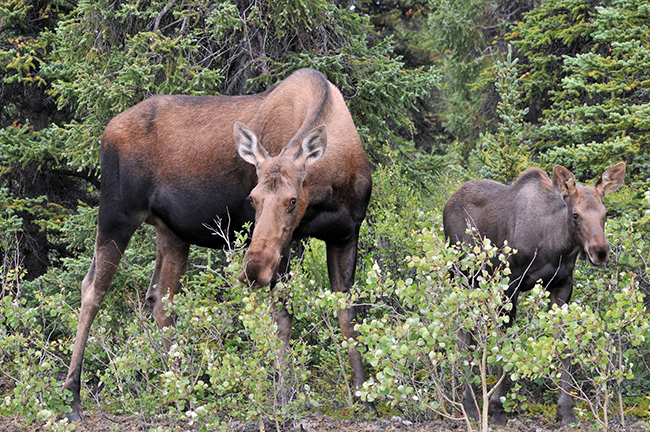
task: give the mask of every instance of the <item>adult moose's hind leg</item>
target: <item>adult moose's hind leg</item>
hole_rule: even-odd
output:
[[[97,314],[103,300],[113,280],[124,251],[135,228],[123,228],[121,232],[106,235],[98,228],[93,259],[89,270],[82,283],[82,295],[78,326],[68,373],[63,388],[71,391],[73,398],[71,406],[71,411],[68,415],[68,420],[72,422],[83,420],[82,409],[80,399],[80,383],[84,353],[89,334],[90,328]]]
[[[173,323],[173,318],[164,311],[163,299],[168,293],[170,301],[180,291],[180,277],[186,272],[189,250],[189,244],[183,241],[177,236],[158,218],[151,217],[145,221],[155,226],[156,230],[156,236],[157,252],[154,272],[146,296],[147,303],[151,306],[154,318],[159,328],[170,327]],[[165,350],[169,350],[170,342],[165,338],[163,342]]]
[[[331,243],[327,243],[327,255],[328,271],[332,290],[336,292],[349,292],[354,280],[356,266],[358,235],[358,229],[352,239],[342,245],[336,245]],[[362,388],[365,378],[365,374],[360,353],[353,344],[349,344],[348,355],[350,360],[353,390],[355,400],[359,400],[355,393]],[[356,313],[353,307],[339,310],[338,315],[340,328],[344,338],[348,340],[352,339],[356,340],[359,334],[354,328],[353,322],[356,317]],[[365,402],[366,408],[376,414],[376,410],[373,403]]]

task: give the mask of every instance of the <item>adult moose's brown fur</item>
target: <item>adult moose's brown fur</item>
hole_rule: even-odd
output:
[[[163,310],[162,299],[168,292],[170,299],[180,290],[179,278],[185,272],[190,244],[221,249],[225,241],[204,228],[216,219],[223,221],[222,228],[231,235],[248,221],[255,221],[252,239],[245,259],[246,267],[239,279],[253,286],[267,285],[276,279],[281,255],[292,239],[315,237],[326,241],[329,276],[332,290],[348,292],[354,280],[359,229],[365,215],[371,192],[371,175],[368,161],[351,116],[339,91],[319,72],[303,68],[267,92],[258,95],[229,97],[155,96],[138,104],[112,119],[104,132],[101,150],[102,183],[95,252],[91,266],[82,284],[82,301],[78,328],[69,370],[64,386],[73,393],[72,411],[68,416],[71,421],[81,420],[80,383],[83,357],[90,327],[111,284],[124,251],[135,230],[144,222],[155,226],[157,247],[155,268],[146,298],[153,308],[153,314],[159,327],[172,325],[172,320]],[[349,350],[354,388],[360,388],[365,379],[360,353],[352,346]],[[284,346],[288,343],[293,319],[284,308],[274,314]],[[339,312],[340,327],[345,338],[355,338],[353,309],[344,309]]]
[[[514,322],[519,292],[531,290],[539,279],[550,292],[550,302],[559,306],[569,302],[573,285],[573,271],[577,257],[582,251],[594,265],[605,265],[609,260],[609,245],[604,232],[606,213],[603,197],[619,188],[624,179],[626,165],[622,162],[605,171],[594,187],[576,185],[574,175],[564,167],[555,165],[552,180],[539,168],[531,168],[523,172],[515,183],[509,186],[490,180],[476,180],[465,183],[451,197],[444,209],[443,218],[445,236],[452,242],[472,243],[475,235],[488,238],[499,247],[505,241],[518,252],[510,258],[511,282],[505,294],[513,304],[510,314],[510,323]],[[564,425],[575,422],[574,403],[569,393],[569,374],[570,360],[563,360],[562,374],[556,414],[558,421]],[[501,399],[506,390],[503,381],[490,398],[490,422],[505,425],[506,418]],[[469,416],[478,420],[478,413],[472,387],[467,384],[463,397],[463,404]]]

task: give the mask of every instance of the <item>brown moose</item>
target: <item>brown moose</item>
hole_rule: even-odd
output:
[[[510,258],[511,282],[505,294],[511,301],[510,322],[514,322],[519,292],[531,290],[539,279],[550,293],[550,305],[562,305],[569,302],[572,293],[574,268],[578,255],[584,252],[593,265],[603,265],[609,262],[609,245],[604,232],[606,209],[603,203],[603,196],[618,189],[624,180],[626,165],[622,161],[605,171],[595,186],[577,186],[573,173],[558,164],[554,167],[552,180],[539,168],[531,168],[524,171],[512,185],[507,186],[491,180],[473,180],[462,185],[451,197],[444,209],[443,218],[445,236],[452,242],[473,243],[473,234],[468,233],[468,229],[476,230],[476,234],[489,239],[499,247],[506,241],[518,252]],[[556,415],[559,422],[564,425],[575,422],[574,403],[569,393],[569,359],[563,359]],[[504,425],[507,421],[501,398],[505,395],[506,387],[503,381],[490,397],[489,409],[490,423]],[[478,420],[478,411],[475,401],[473,388],[468,383],[463,394],[463,405],[470,418]]]
[[[258,288],[276,281],[281,258],[286,258],[290,240],[314,237],[325,241],[330,282],[333,291],[348,292],[354,280],[359,230],[365,215],[371,192],[371,175],[368,161],[353,121],[340,92],[319,72],[303,68],[264,93],[247,96],[154,96],[121,113],[107,125],[101,144],[101,193],[95,250],[91,266],[82,284],[82,302],[74,348],[64,388],[73,393],[72,410],[68,417],[72,421],[83,420],[80,399],[80,381],[84,352],[91,325],[111,284],[124,251],[135,230],[144,222],[155,226],[157,249],[155,268],[146,297],[159,328],[172,325],[173,319],[164,313],[162,298],[169,293],[170,300],[180,289],[179,279],[186,270],[190,244],[216,248],[224,247],[225,240],[212,234],[204,225],[222,220],[222,229],[232,235],[248,221],[254,221],[254,229],[240,280]],[[360,389],[365,379],[360,353],[351,344],[349,351],[354,389]],[[284,309],[273,314],[284,346],[288,345],[293,317]],[[340,326],[345,339],[357,338],[353,327],[354,309],[339,310]]]

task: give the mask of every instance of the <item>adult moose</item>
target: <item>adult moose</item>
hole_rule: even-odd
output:
[[[606,213],[603,197],[619,188],[624,179],[626,166],[622,161],[605,171],[594,187],[577,185],[573,174],[566,168],[555,165],[552,180],[539,168],[528,168],[512,185],[507,186],[491,180],[475,180],[465,183],[452,195],[443,212],[444,235],[452,242],[473,243],[473,234],[468,233],[468,227],[482,237],[486,237],[499,246],[506,242],[518,252],[510,258],[511,282],[505,294],[513,304],[510,314],[510,323],[514,322],[519,292],[531,290],[539,279],[550,293],[550,303],[560,306],[570,301],[573,284],[572,274],[578,255],[583,252],[592,264],[603,265],[609,261],[609,245],[604,232]],[[569,393],[569,374],[570,360],[566,359],[562,361],[562,373],[556,413],[557,419],[563,425],[575,422],[574,403]],[[503,381],[490,398],[489,409],[490,421],[494,424],[506,424],[506,418],[501,398],[506,391]],[[479,420],[472,387],[468,384],[463,394],[463,405],[470,418]]]
[[[365,215],[371,192],[371,175],[368,160],[352,119],[340,92],[319,72],[303,68],[264,93],[247,96],[157,96],[143,101],[114,118],[104,132],[101,148],[101,194],[95,250],[91,266],[82,284],[82,302],[74,348],[64,387],[73,393],[72,410],[68,417],[72,421],[83,420],[80,399],[80,381],[84,352],[90,327],[111,284],[124,251],[135,230],[144,222],[155,226],[157,249],[155,268],[146,297],[159,328],[172,325],[172,320],[163,309],[162,299],[168,292],[170,299],[181,289],[179,279],[186,269],[190,244],[216,248],[224,247],[224,240],[212,235],[203,225],[218,219],[231,235],[248,221],[255,221],[251,242],[245,257],[245,269],[238,279],[255,287],[271,284],[276,280],[281,257],[285,257],[291,239],[315,237],[326,241],[329,277],[332,289],[339,292],[348,292],[354,280],[359,230]],[[355,388],[360,388],[365,379],[360,353],[352,346],[348,352],[352,368],[352,380]],[[279,336],[286,347],[289,342],[293,317],[284,309],[275,313]],[[355,338],[353,309],[339,310],[339,323],[345,339]]]

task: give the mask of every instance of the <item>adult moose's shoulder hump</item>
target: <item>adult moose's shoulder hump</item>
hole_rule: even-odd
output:
[[[595,186],[578,186],[572,172],[557,164],[550,179],[542,169],[530,168],[522,173],[512,185],[507,186],[491,180],[473,180],[462,185],[450,198],[443,212],[444,235],[452,242],[473,243],[477,237],[488,238],[499,247],[506,242],[518,252],[510,258],[511,282],[505,294],[512,303],[510,323],[514,322],[519,292],[531,290],[539,279],[550,293],[551,306],[569,303],[573,287],[573,272],[578,255],[583,252],[592,264],[603,265],[609,261],[609,246],[604,230],[607,211],[603,203],[604,196],[618,189],[624,182],[626,164],[620,162],[602,173]],[[564,359],[556,417],[563,424],[575,423],[574,402],[569,393],[569,373],[570,359]],[[504,424],[506,419],[501,399],[505,394],[505,386],[501,385],[491,396],[489,409],[492,423]],[[473,390],[468,384],[463,397],[463,404],[472,417],[478,418],[478,412],[472,400]]]
[[[94,258],[82,285],[82,301],[73,353],[64,387],[74,394],[69,420],[81,420],[80,385],[83,357],[90,327],[111,284],[123,253],[135,230],[144,222],[155,226],[157,249],[155,268],[146,297],[159,328],[172,325],[174,320],[163,311],[162,298],[169,293],[170,300],[180,289],[179,279],[186,270],[189,246],[193,244],[214,248],[224,247],[225,240],[212,234],[205,226],[221,220],[221,229],[232,237],[247,221],[254,221],[254,229],[240,280],[252,287],[273,285],[287,264],[290,240],[316,236],[326,242],[330,283],[334,291],[348,292],[354,279],[359,230],[366,213],[372,187],[369,163],[350,114],[338,89],[317,71],[303,68],[264,93],[245,96],[154,96],[121,113],[109,123],[103,135],[101,151],[102,184]],[[288,344],[293,319],[285,308],[274,313],[282,343]],[[360,388],[365,378],[359,353],[351,343],[349,350],[354,388]],[[358,335],[353,329],[354,309],[339,310],[342,333],[348,339]]]

